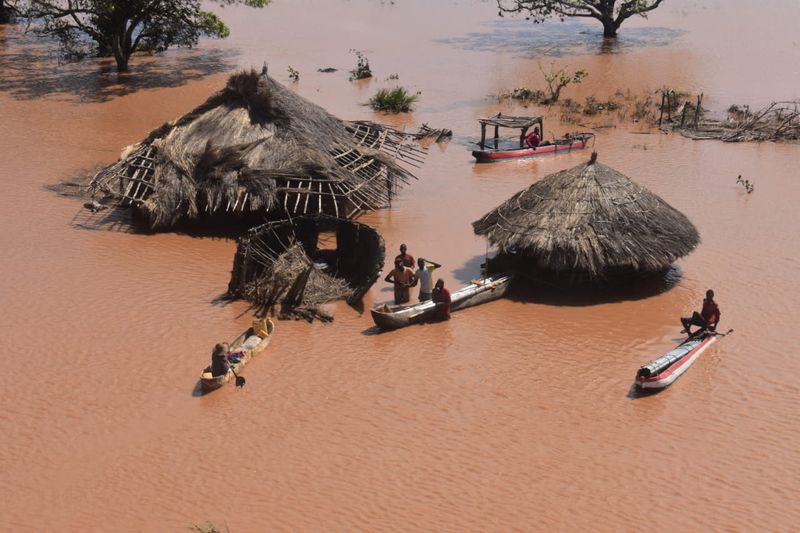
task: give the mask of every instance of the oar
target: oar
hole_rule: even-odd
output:
[[[235,377],[235,383],[236,387],[241,388],[245,385],[246,381],[244,377],[238,375],[235,371],[232,365],[229,368],[234,375]]]
[[[732,333],[735,330],[732,328],[725,333],[712,332],[715,334],[713,335],[726,336]]]

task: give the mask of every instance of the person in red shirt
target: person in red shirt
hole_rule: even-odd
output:
[[[410,301],[410,287],[415,283],[416,279],[412,269],[403,265],[402,259],[396,259],[395,263],[395,267],[385,278],[386,282],[394,283],[394,298],[396,306]]]
[[[528,134],[525,138],[525,141],[528,147],[532,148],[536,148],[540,143],[541,139],[538,127],[535,127],[532,133]]]
[[[441,320],[446,320],[450,318],[451,304],[451,295],[448,289],[444,288],[444,281],[440,278],[436,283],[432,293],[432,297],[433,301],[436,305],[436,317]]]
[[[407,248],[406,244],[401,244],[400,249],[400,254],[396,256],[395,261],[401,260],[405,267],[413,268],[415,265],[415,260],[412,255],[407,253]]]
[[[717,304],[714,300],[714,291],[710,289],[706,293],[706,297],[703,301],[702,311],[699,313],[695,311],[691,317],[685,317],[681,318],[681,322],[684,328],[683,332],[687,333],[690,337],[694,334],[689,329],[693,325],[698,326],[702,328],[694,333],[695,334],[704,330],[708,330],[715,331],[721,316],[721,313]]]

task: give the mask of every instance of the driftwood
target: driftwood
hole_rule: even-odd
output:
[[[774,102],[757,111],[751,111],[749,106],[731,106],[728,110],[728,115],[726,119],[722,120],[710,118],[699,120],[703,110],[696,108],[693,123],[677,126],[678,131],[686,137],[697,140],[710,139],[720,140],[724,142],[773,141],[800,141],[800,100],[790,101]]]

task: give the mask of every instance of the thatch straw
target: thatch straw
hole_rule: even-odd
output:
[[[502,251],[533,259],[538,268],[551,271],[582,271],[590,277],[602,277],[610,271],[621,270],[656,272],[663,270],[678,258],[691,252],[699,242],[698,232],[689,220],[663,200],[612,168],[595,162],[596,153],[589,162],[551,175],[520,192],[473,224],[475,233],[486,237]]]
[[[339,217],[349,217],[388,205],[393,190],[414,176],[395,161],[395,157],[412,165],[421,163],[425,149],[402,145],[408,140],[375,124],[344,122],[268,77],[251,70],[232,76],[224,89],[183,117],[157,129],[116,163],[98,173],[92,183],[93,190],[112,194],[141,210],[152,228],[170,227],[182,220],[220,212],[243,216],[249,213],[277,213],[277,217],[324,213]]]
[[[229,296],[243,298],[261,308],[269,308],[280,303],[282,317],[325,318],[319,311],[319,305],[334,300],[347,298],[348,303],[356,304],[379,277],[385,257],[384,241],[377,232],[369,226],[353,221],[318,216],[270,222],[250,230],[239,240],[228,290]],[[336,250],[319,250],[318,245],[321,232],[336,232]],[[319,267],[325,262],[324,271]]]

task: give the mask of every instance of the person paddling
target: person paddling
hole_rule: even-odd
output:
[[[682,317],[681,322],[684,328],[682,332],[690,336],[704,330],[708,330],[715,331],[721,316],[721,313],[717,304],[714,300],[714,291],[710,289],[706,291],[706,297],[703,301],[702,309],[700,313],[695,311],[691,317]],[[693,334],[690,329],[692,325],[701,327]]]

